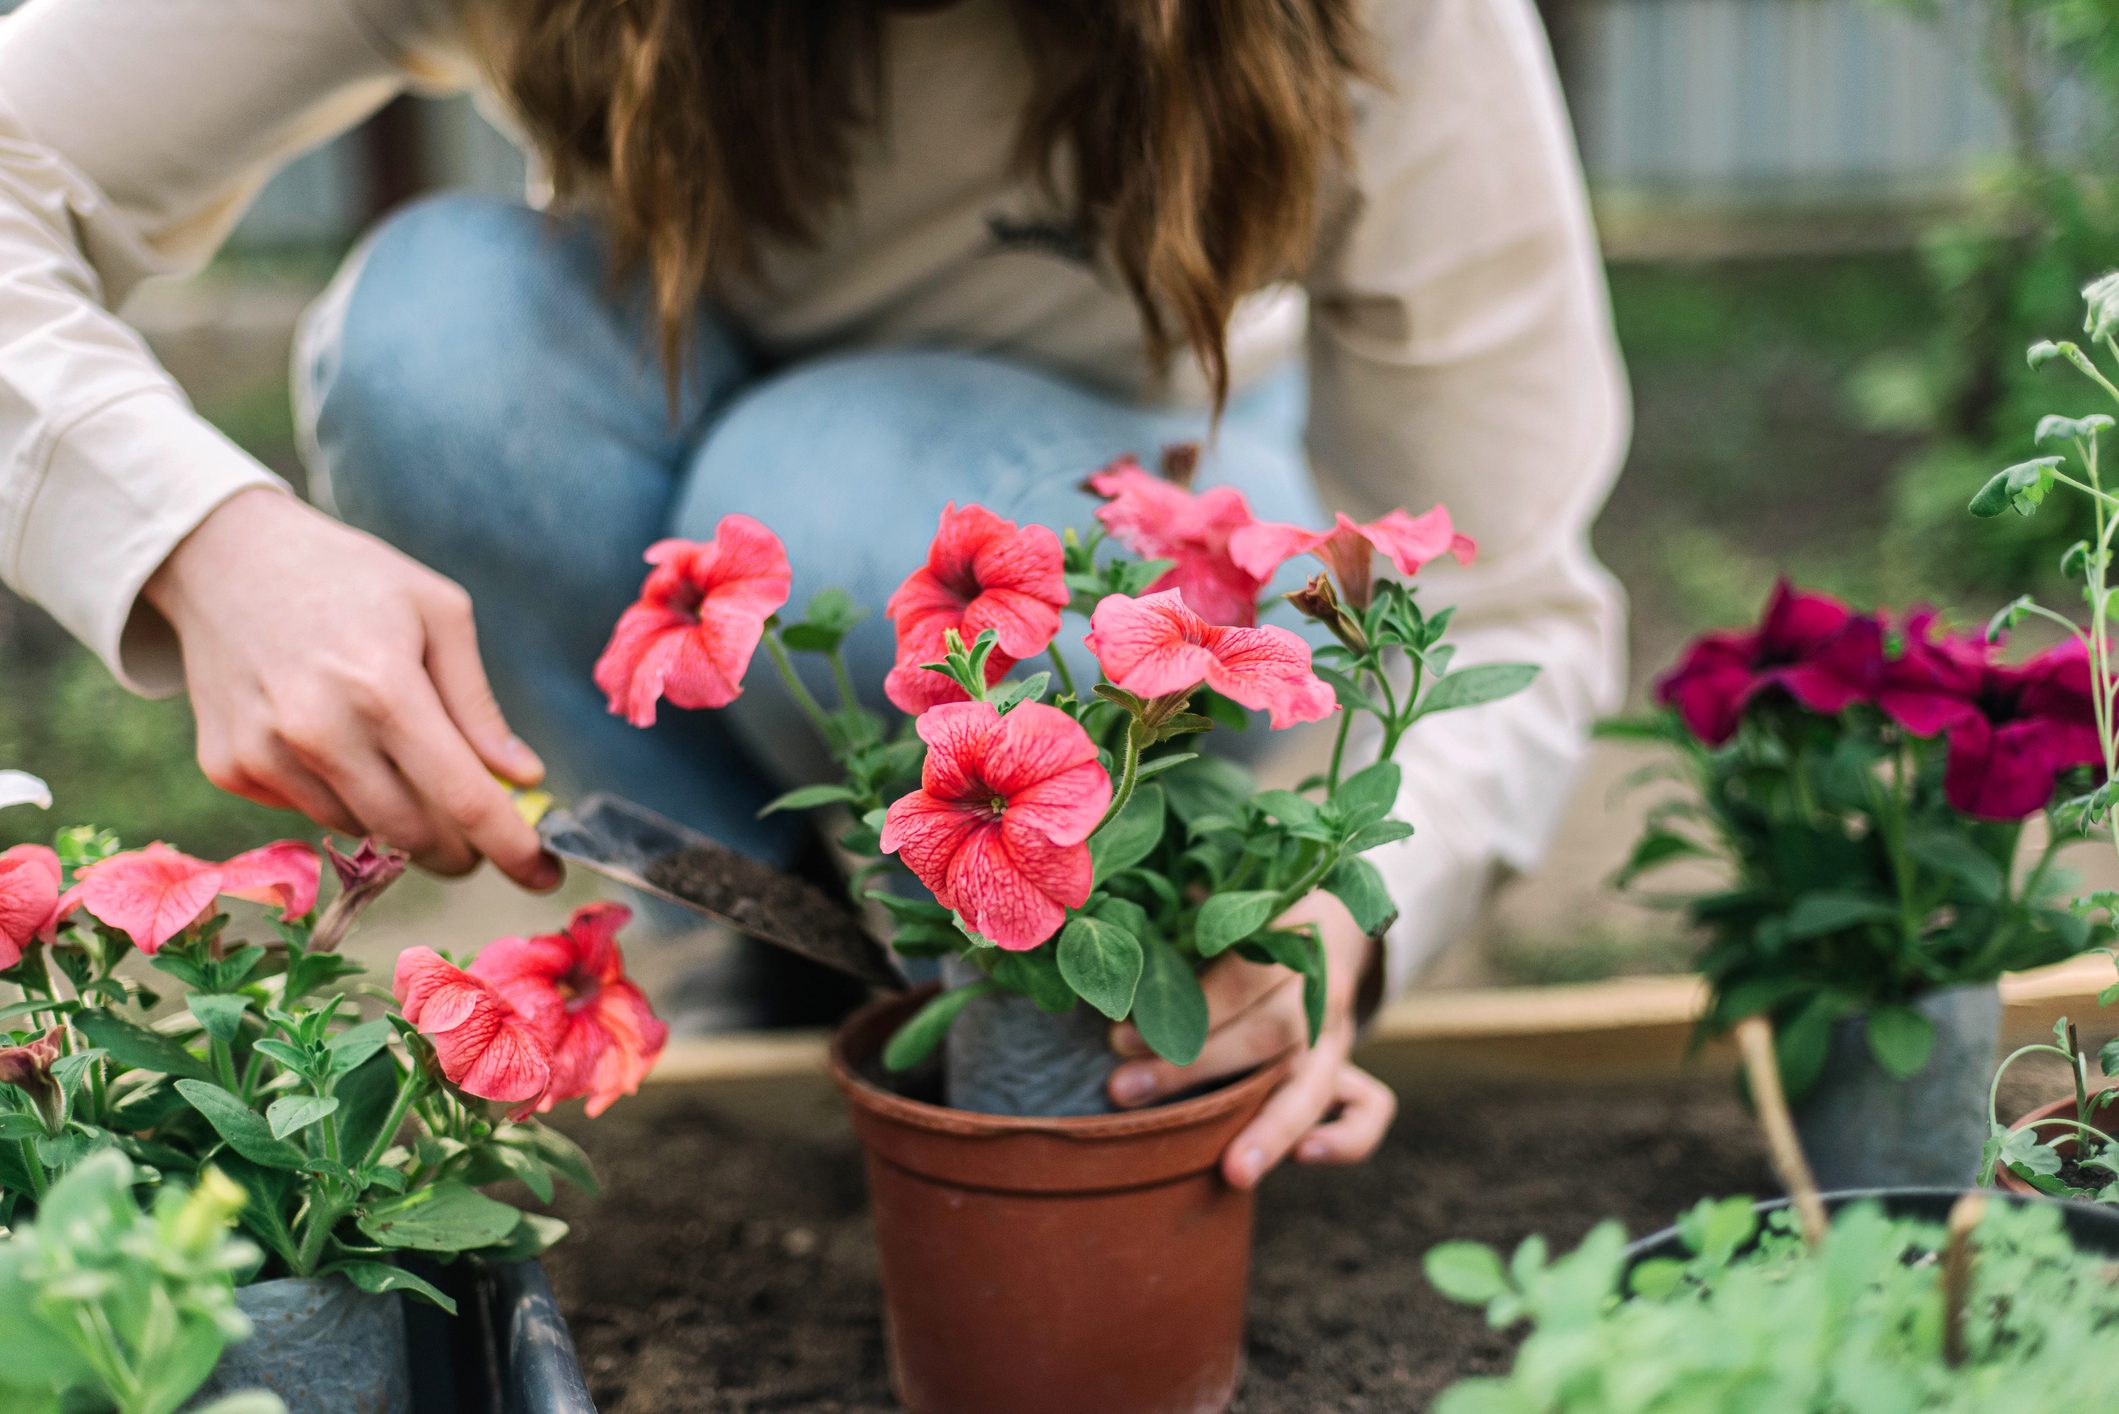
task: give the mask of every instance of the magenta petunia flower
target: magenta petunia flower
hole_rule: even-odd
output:
[[[535,1107],[545,1113],[559,1103],[586,1095],[586,1115],[596,1117],[622,1096],[635,1093],[665,1046],[669,1029],[655,1015],[643,991],[626,977],[616,933],[631,917],[630,909],[614,903],[595,903],[578,908],[561,934],[499,939],[482,950],[469,969],[526,1020],[550,1052],[551,1075]]]
[[[404,1018],[432,1043],[445,1080],[467,1094],[500,1103],[527,1104],[542,1096],[551,1078],[552,1064],[548,1049],[533,1027],[488,983],[463,971],[426,946],[407,948],[396,960],[392,990]]]
[[[1456,532],[1448,510],[1439,505],[1416,517],[1399,508],[1370,523],[1358,523],[1341,511],[1330,529],[1316,533],[1290,524],[1262,522],[1235,531],[1230,540],[1233,560],[1240,569],[1262,580],[1269,579],[1281,563],[1302,554],[1316,554],[1338,580],[1342,598],[1359,609],[1371,603],[1374,576],[1373,554],[1381,551],[1402,575],[1413,576],[1426,564],[1448,554],[1468,565],[1476,554],[1476,542]]]
[[[1926,736],[1947,733],[1944,797],[1959,811],[1986,820],[2017,820],[2043,809],[2051,800],[2060,774],[2074,767],[2101,763],[2103,756],[2095,718],[2092,675],[2086,646],[2073,639],[2016,666],[1999,662],[1984,641],[1958,637],[1934,641],[1924,631],[1917,639],[1909,632],[1906,657],[1890,669],[1878,704],[1911,733]]]
[[[1257,576],[1238,565],[1231,554],[1231,540],[1237,532],[1256,524],[1243,494],[1231,487],[1217,487],[1195,494],[1168,479],[1151,474],[1130,456],[1122,457],[1088,479],[1089,489],[1107,500],[1096,512],[1097,519],[1116,540],[1143,558],[1172,560],[1172,566],[1147,587],[1150,593],[1176,588],[1192,610],[1211,623],[1247,627],[1255,624],[1259,597],[1270,574]]]
[[[62,871],[57,854],[47,846],[23,843],[0,853],[0,972],[14,967],[33,943],[51,939],[58,909]]]
[[[284,840],[248,851],[219,864],[197,859],[160,842],[107,857],[77,871],[74,884],[58,902],[62,918],[78,906],[101,922],[126,933],[143,954],[153,955],[169,940],[201,921],[221,895],[236,897],[277,907],[287,922],[303,916],[316,905],[322,863],[314,847],[302,841]]]
[[[946,631],[955,629],[968,648],[988,628],[997,634],[996,650],[986,664],[988,686],[1000,680],[1015,663],[1044,651],[1059,631],[1062,610],[1069,601],[1060,539],[1047,526],[1020,526],[978,505],[956,506],[953,502],[944,508],[926,563],[906,577],[885,606],[897,634],[896,664],[885,679],[886,697],[903,711],[916,714],[940,702],[965,700],[963,690],[946,677],[920,666],[943,658]]]
[[[889,806],[881,836],[881,850],[898,855],[941,904],[958,912],[969,927],[1003,949],[1024,950],[1040,945],[1060,928],[1068,908],[1086,903],[1094,878],[1087,841],[1111,802],[1112,784],[1086,731],[1064,712],[1042,704],[1024,703],[1003,716],[988,702],[938,704],[918,717],[916,730],[928,747],[920,787]]]
[[[1761,623],[1750,631],[1707,633],[1690,644],[1677,666],[1656,684],[1656,700],[1676,709],[1688,730],[1707,745],[1721,745],[1734,735],[1746,707],[1763,693],[1780,690],[1811,711],[1831,715],[1875,694],[1883,676],[1881,624],[1871,615],[1856,615],[1836,599],[1795,589],[1784,579],[1776,585]]]
[[[1209,624],[1186,605],[1178,591],[1168,590],[1137,598],[1117,594],[1106,596],[1093,611],[1087,644],[1114,685],[1148,699],[1185,693],[1204,685],[1251,709],[1267,711],[1273,729],[1320,720],[1338,709],[1334,691],[1313,673],[1309,646],[1296,633],[1273,625],[1245,628]]]
[[[713,538],[701,543],[668,538],[649,547],[644,557],[653,568],[645,578],[639,600],[622,614],[594,670],[594,682],[606,694],[611,712],[642,728],[654,724],[658,698],[681,708],[719,708],[736,699],[767,620],[788,601],[792,575],[783,545],[769,529],[750,517],[732,514],[718,522]]]

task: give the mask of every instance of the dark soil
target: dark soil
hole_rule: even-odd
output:
[[[895,977],[880,946],[868,935],[852,911],[815,883],[718,845],[702,844],[651,860],[643,873],[649,884],[696,903],[747,932],[787,941],[821,962],[842,962],[847,970],[868,975],[871,981],[887,984]]]
[[[1444,1238],[1468,1237],[1508,1246],[1535,1231],[1568,1245],[1606,1215],[1638,1234],[1663,1226],[1700,1196],[1773,1191],[1756,1137],[1726,1083],[1702,1081],[1678,1086],[1500,1088],[1408,1095],[1386,1148],[1371,1165],[1351,1170],[1284,1169],[1262,1191],[1246,1380],[1235,1408],[1243,1414],[1417,1410],[1457,1376],[1503,1367],[1512,1341],[1430,1290],[1419,1271],[1422,1252]],[[577,1236],[546,1257],[603,1414],[714,1414],[772,1410],[863,1414],[894,1409],[887,1382],[876,1269],[858,1151],[841,1124],[815,1129],[746,1119],[695,1092],[649,1093],[574,1131],[594,1156],[606,1188],[603,1204],[565,1203]]]

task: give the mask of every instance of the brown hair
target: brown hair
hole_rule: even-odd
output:
[[[1140,309],[1150,358],[1164,365],[1182,337],[1221,400],[1227,394],[1226,322],[1242,295],[1301,269],[1315,240],[1323,176],[1348,142],[1348,79],[1363,72],[1358,0],[1011,0],[1035,74],[1021,124],[1018,161],[1056,195],[1068,186],[1080,232],[1107,251]],[[608,203],[618,265],[647,271],[665,364],[674,380],[686,326],[700,298],[734,276],[755,274],[765,245],[809,241],[825,211],[848,191],[849,135],[875,116],[885,0],[493,0],[479,12],[480,36],[497,80],[547,160],[561,197],[595,194]]]

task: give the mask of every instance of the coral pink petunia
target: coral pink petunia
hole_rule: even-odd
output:
[[[1231,540],[1236,533],[1256,523],[1243,494],[1230,487],[1214,487],[1196,495],[1170,480],[1149,473],[1131,456],[1118,459],[1088,479],[1088,488],[1107,500],[1096,512],[1097,519],[1112,536],[1135,553],[1151,559],[1170,559],[1173,565],[1147,587],[1150,592],[1177,589],[1192,610],[1211,623],[1247,627],[1255,624],[1259,597],[1268,576],[1252,574],[1232,559]]]
[[[736,699],[767,620],[788,601],[792,574],[782,542],[767,528],[748,516],[732,514],[721,519],[711,539],[700,543],[668,538],[649,547],[644,557],[651,566],[637,602],[624,611],[594,669],[594,683],[606,694],[611,712],[642,728],[654,724],[659,698],[681,708],[718,708]]]
[[[471,975],[487,983],[531,1025],[551,1053],[551,1078],[535,1108],[544,1113],[565,1100],[587,1096],[586,1113],[593,1119],[622,1096],[634,1093],[663,1050],[669,1029],[655,1016],[643,992],[626,977],[616,934],[632,915],[622,904],[596,903],[577,909],[562,934],[497,939],[482,950],[470,969]]]
[[[1710,745],[1720,745],[1734,736],[1746,707],[1766,693],[1781,691],[1809,711],[1830,715],[1875,695],[1883,679],[1882,626],[1873,615],[1856,615],[1836,599],[1795,589],[1784,579],[1776,585],[1760,624],[1750,631],[1706,633],[1690,644],[1676,667],[1656,684],[1656,700],[1675,709],[1693,736]]]
[[[407,948],[396,960],[392,990],[404,1018],[432,1043],[444,1078],[469,1095],[502,1103],[527,1105],[542,1096],[553,1074],[549,1050],[532,1025],[484,981],[455,966],[426,946]]]
[[[885,605],[896,631],[896,665],[885,680],[886,697],[903,711],[916,713],[942,701],[963,700],[963,691],[948,679],[919,665],[942,658],[945,633],[954,628],[968,648],[988,628],[997,634],[996,650],[987,664],[988,683],[997,682],[1014,663],[1043,651],[1056,635],[1070,595],[1065,584],[1061,543],[1052,530],[1040,525],[1019,526],[979,505],[945,506],[926,563],[906,577]]]
[[[1202,684],[1247,707],[1267,711],[1273,729],[1320,720],[1338,708],[1333,690],[1313,673],[1309,646],[1295,633],[1273,625],[1249,628],[1211,625],[1191,610],[1176,591],[1160,591],[1137,599],[1117,594],[1106,596],[1093,611],[1087,644],[1114,685],[1147,698],[1188,693]]]
[[[1332,528],[1316,533],[1292,525],[1262,522],[1235,531],[1230,540],[1233,562],[1245,572],[1265,580],[1286,560],[1302,554],[1315,554],[1338,579],[1342,597],[1357,608],[1369,605],[1373,594],[1373,554],[1380,550],[1404,576],[1414,575],[1426,564],[1447,554],[1469,565],[1476,553],[1475,541],[1456,532],[1448,510],[1439,505],[1416,517],[1399,508],[1370,523],[1358,523],[1343,512],[1336,514]]]
[[[314,908],[322,863],[314,847],[300,841],[279,841],[217,864],[192,857],[160,842],[110,856],[80,869],[59,906],[62,916],[78,906],[106,925],[125,931],[143,953],[151,955],[169,940],[199,922],[221,894],[275,906],[289,922]]]
[[[1029,950],[1051,937],[1064,921],[1066,909],[1086,903],[1094,878],[1087,842],[1111,802],[1113,788],[1092,740],[1075,720],[1056,708],[1034,703],[1019,704],[1004,717],[988,702],[937,705],[920,716],[915,727],[928,748],[919,788],[890,805],[881,837],[882,851],[897,854],[943,905],[958,912],[969,927],[1005,950]]]
[[[55,851],[43,845],[21,844],[0,852],[0,972],[16,966],[32,943],[51,938],[58,907],[62,869]]]

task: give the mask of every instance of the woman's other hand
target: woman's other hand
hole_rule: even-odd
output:
[[[1248,1189],[1287,1156],[1304,1163],[1351,1164],[1366,1160],[1380,1143],[1397,1110],[1393,1091],[1349,1060],[1355,1034],[1354,1003],[1360,979],[1377,944],[1365,936],[1335,897],[1317,892],[1281,917],[1280,924],[1315,923],[1326,948],[1328,989],[1323,1028],[1316,1045],[1302,1050],[1284,1081],[1223,1156],[1222,1169],[1230,1184]],[[1113,1028],[1113,1046],[1129,1059],[1112,1073],[1108,1091],[1119,1108],[1136,1108],[1215,1080],[1247,1071],[1307,1042],[1301,978],[1285,968],[1262,966],[1228,953],[1205,969],[1200,978],[1209,1006],[1209,1034],[1199,1058],[1180,1068],[1152,1055],[1131,1023]]]
[[[527,888],[551,888],[560,873],[492,773],[527,786],[542,778],[543,764],[510,731],[492,695],[477,647],[469,598],[457,585],[371,537],[342,525],[281,492],[259,489],[238,494],[219,507],[186,538],[148,581],[143,594],[178,633],[196,722],[198,762],[213,784],[264,805],[297,810],[328,829],[378,837],[438,873],[464,873],[485,857]]]

